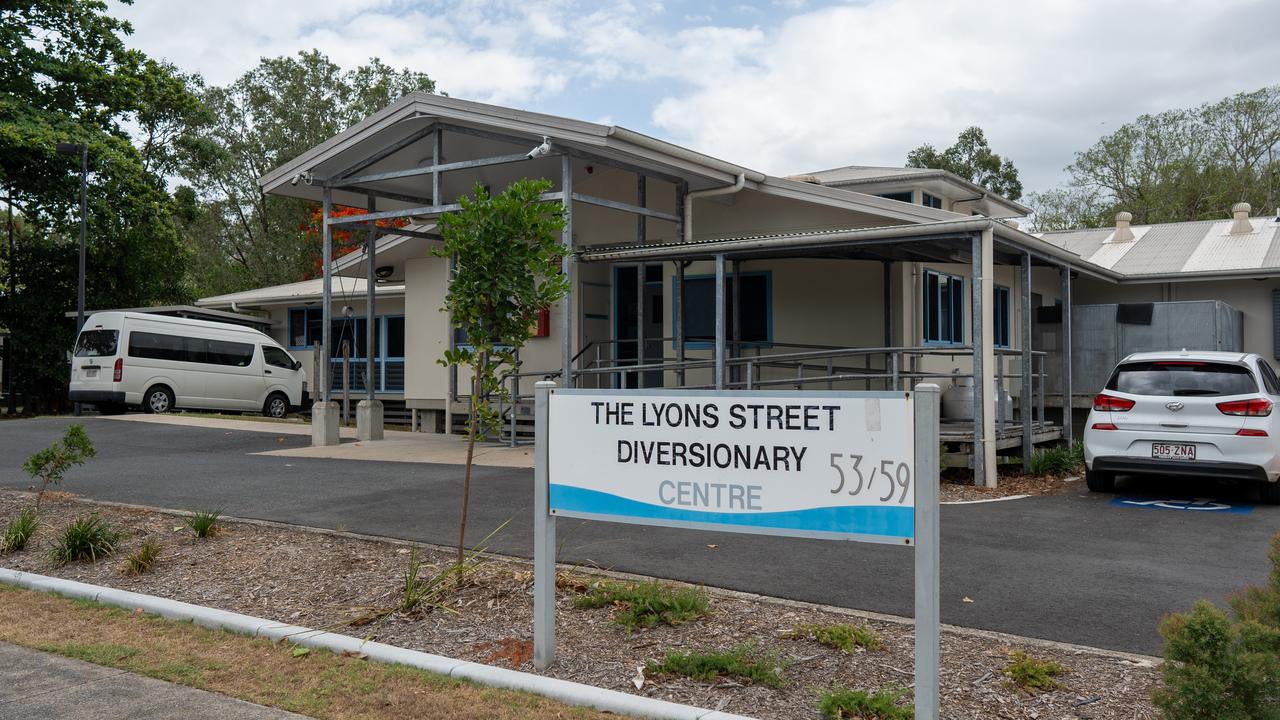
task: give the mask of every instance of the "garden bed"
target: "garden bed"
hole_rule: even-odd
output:
[[[180,514],[103,505],[62,495],[45,497],[41,527],[26,549],[0,557],[0,565],[320,628],[438,654],[531,671],[532,573],[527,562],[488,558],[439,609],[393,612],[369,621],[402,601],[405,570],[412,554],[425,563],[424,576],[450,564],[450,552],[411,544],[257,523],[223,522],[221,534],[198,541]],[[613,621],[616,607],[580,608],[581,599],[603,575],[566,569],[560,573],[557,612],[558,663],[547,675],[627,692],[765,718],[814,718],[821,693],[836,687],[877,690],[909,689],[912,682],[912,628],[907,624],[830,608],[709,591],[709,615],[676,625],[628,631]],[[1155,718],[1149,692],[1159,676],[1153,664],[1130,656],[1029,642],[983,633],[947,630],[942,633],[941,697],[944,718]],[[734,650],[745,644],[782,662],[781,686],[720,675],[706,681],[640,670],[674,653]],[[73,520],[93,512],[125,534],[118,554],[106,560],[55,567],[48,553],[59,530]],[[1068,670],[1057,689],[1029,693],[1012,685],[1003,672],[1019,649],[1036,659],[1057,662]],[[882,648],[848,653],[792,631],[803,625],[857,624],[873,632]],[[150,573],[124,575],[124,558],[151,538],[164,548]],[[4,491],[0,493],[0,525],[33,501],[30,493]]]

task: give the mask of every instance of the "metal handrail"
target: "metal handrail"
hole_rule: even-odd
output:
[[[815,384],[826,384],[829,389],[836,382],[865,381],[869,390],[872,381],[883,380],[891,387],[926,379],[973,378],[973,373],[943,372],[922,372],[903,368],[902,358],[932,356],[951,357],[972,354],[972,345],[874,347],[858,348],[805,345],[790,343],[772,343],[774,347],[797,347],[820,348],[797,352],[724,358],[725,367],[745,367],[745,379],[735,379],[725,383],[724,387],[751,389],[779,386],[793,386],[798,389]],[[715,358],[672,360],[665,358],[641,364],[598,365],[594,362],[571,370],[571,378],[616,375],[625,389],[627,374],[653,371],[674,372],[681,378],[689,370],[710,369],[716,366]],[[1048,375],[1045,366],[1048,352],[1032,350],[1031,393],[1021,393],[1021,412],[1031,412],[1033,432],[1044,430],[1047,425],[1044,412],[1044,389]],[[519,394],[520,380],[527,378],[553,379],[563,376],[560,369],[541,371],[516,371],[505,374],[502,381],[511,383],[508,437],[510,445],[517,445],[517,411],[523,401],[533,396]],[[1005,418],[1003,398],[1005,380],[1004,361],[1011,357],[1023,358],[1023,350],[1008,348],[994,348],[997,375],[996,426],[997,437],[1004,437],[1013,421]],[[793,378],[757,379],[758,368],[795,367],[797,375]],[[632,339],[589,342],[575,357],[580,359],[589,348],[637,341]],[[860,357],[866,358],[865,368],[836,365],[834,359]],[[886,355],[885,369],[871,367],[871,355]],[[703,389],[715,386],[682,384],[674,387],[685,389]],[[816,369],[826,371],[818,375],[805,375],[806,370]],[[815,360],[826,360],[825,364],[811,364]],[[645,339],[666,341],[673,338]]]

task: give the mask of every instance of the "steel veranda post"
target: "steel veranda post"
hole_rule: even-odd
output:
[[[322,275],[323,279],[322,302],[322,347],[327,354],[332,351],[332,230],[329,222],[332,204],[332,189],[326,186],[323,190],[322,199]],[[328,403],[332,395],[332,364],[326,356],[322,364],[324,369],[323,376],[320,380],[322,392],[320,396],[323,402]]]
[[[553,381],[540,381],[535,384],[535,410],[534,563],[534,667],[539,670],[545,670],[555,662],[555,518],[549,512],[549,398],[556,385]]]
[[[940,388],[937,384],[924,383],[916,385],[912,395],[915,445],[915,508],[914,568],[915,580],[915,720],[937,720],[939,703],[938,674],[939,670],[940,574],[939,496],[940,448],[939,422]]]

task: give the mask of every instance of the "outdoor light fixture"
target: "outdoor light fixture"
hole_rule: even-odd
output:
[[[394,271],[394,267],[387,265],[389,266],[380,266],[375,269],[375,275],[378,280],[386,280],[390,278]]]
[[[544,136],[541,144],[527,153],[527,157],[530,159],[534,159],[550,155],[552,148],[550,137]]]

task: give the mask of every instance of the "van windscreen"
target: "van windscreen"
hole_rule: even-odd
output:
[[[1165,396],[1220,396],[1250,394],[1258,392],[1258,385],[1249,369],[1240,365],[1200,361],[1178,361],[1135,362],[1123,364],[1118,367],[1105,388],[1131,394]]]
[[[77,340],[74,351],[75,357],[108,357],[113,356],[117,353],[118,330],[95,329],[82,331]]]

